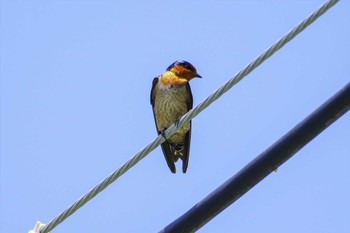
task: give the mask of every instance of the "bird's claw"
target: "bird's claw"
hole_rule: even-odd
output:
[[[180,118],[179,118],[175,121],[175,125],[178,129],[179,121],[180,123]]]
[[[166,135],[165,134],[165,130],[161,132],[161,134],[166,141],[167,141]]]

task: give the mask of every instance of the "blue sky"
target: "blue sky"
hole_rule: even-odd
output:
[[[38,220],[47,223],[154,139],[156,134],[149,98],[152,80],[177,59],[185,59],[194,65],[203,78],[191,81],[195,106],[322,4],[324,1],[193,1],[160,2],[85,1],[34,1],[3,0],[1,4],[1,233],[28,232]],[[193,120],[190,160],[187,174],[171,174],[159,147],[118,180],[51,232],[157,232],[189,209],[303,119],[350,80],[350,0],[340,2],[286,46]],[[199,232],[349,232],[350,228],[350,116],[348,112],[306,146],[296,155],[205,226]]]

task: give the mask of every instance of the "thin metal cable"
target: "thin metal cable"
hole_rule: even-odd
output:
[[[167,138],[173,134],[179,126],[180,127],[186,124],[226,92],[234,85],[244,78],[248,74],[261,64],[267,59],[291,40],[324,13],[340,0],[329,0],[323,5],[298,25],[259,56],[237,74],[229,80],[212,94],[182,117],[179,122],[177,128],[174,124],[166,130],[165,134]],[[46,233],[50,231],[94,197],[117,179],[162,143],[165,140],[161,134],[156,139],[135,155],[119,168],[99,184],[65,210],[43,228],[39,233]]]

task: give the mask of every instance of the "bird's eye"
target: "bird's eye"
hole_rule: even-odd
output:
[[[188,64],[187,62],[183,64],[184,67],[189,70],[193,72],[195,72],[195,70],[193,66],[189,63]]]
[[[185,68],[191,70],[192,69],[191,65],[187,64],[185,64]]]

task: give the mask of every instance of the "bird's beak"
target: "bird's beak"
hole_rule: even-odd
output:
[[[195,73],[195,77],[202,78],[202,76],[197,73]]]

